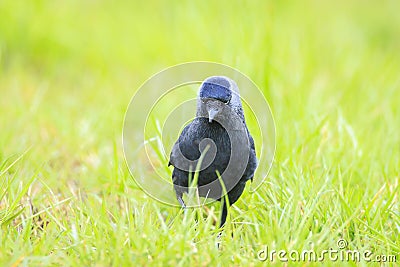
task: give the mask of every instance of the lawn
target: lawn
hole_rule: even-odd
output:
[[[0,266],[250,266],[282,264],[277,252],[263,261],[262,257],[274,250],[294,251],[313,250],[320,254],[325,250],[349,251],[370,252],[371,261],[400,261],[400,52],[400,3],[395,1],[150,1],[0,1]],[[124,157],[122,135],[125,112],[133,95],[148,78],[167,67],[190,61],[219,62],[237,69],[253,80],[270,104],[276,126],[276,153],[270,173],[258,190],[252,194],[248,187],[238,202],[233,206],[222,236],[218,238],[219,203],[186,211],[161,203],[144,193],[131,176]],[[364,259],[359,262],[332,260],[327,255],[322,263],[330,265],[372,265]],[[289,259],[288,265],[320,265],[319,260],[294,261]],[[159,110],[160,119],[169,110]]]

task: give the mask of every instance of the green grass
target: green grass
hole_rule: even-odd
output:
[[[375,254],[396,255],[399,263],[400,231],[399,185],[400,181],[400,28],[399,5],[397,1],[372,2],[358,1],[313,1],[208,2],[148,1],[144,4],[129,1],[0,1],[0,266],[88,266],[155,265],[160,266],[267,265],[257,260],[257,252],[267,245],[270,250],[335,249],[340,238],[347,240],[349,249],[370,250]],[[219,204],[185,212],[159,203],[142,192],[130,176],[123,157],[121,138],[124,113],[135,90],[151,75],[171,65],[194,60],[216,61],[236,68],[249,76],[263,91],[271,106],[276,124],[277,152],[269,177],[256,193],[246,192],[232,208],[219,250],[216,246],[218,232]]]

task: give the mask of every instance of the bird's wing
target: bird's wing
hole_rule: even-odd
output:
[[[250,159],[250,164],[252,165],[250,173],[251,173],[251,177],[250,178],[251,182],[253,182],[253,177],[255,170],[257,166],[257,159],[256,154],[255,145],[253,137],[249,134],[250,150],[250,156],[249,161]]]
[[[180,154],[176,153],[178,152],[180,148],[179,146],[180,142],[187,133],[187,132],[189,128],[190,124],[187,124],[189,125],[185,126],[177,141],[175,143],[171,151],[170,158],[168,165],[169,166],[175,166],[175,161],[177,160],[176,156]]]
[[[255,152],[253,153],[256,153],[255,149],[255,145],[253,137],[249,134],[249,138],[250,146],[251,150]]]

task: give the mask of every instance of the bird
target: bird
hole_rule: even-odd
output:
[[[201,83],[197,97],[197,108],[195,118],[187,125],[183,129],[172,148],[168,165],[174,167],[172,174],[172,181],[177,200],[184,210],[186,205],[182,198],[184,193],[188,193],[193,172],[198,171],[197,188],[200,197],[210,198],[221,202],[222,208],[219,228],[223,227],[226,221],[228,213],[228,206],[224,192],[230,205],[233,205],[242,195],[247,181],[252,180],[258,164],[256,154],[254,140],[247,127],[237,84],[231,79],[225,76],[213,76],[207,78]]]

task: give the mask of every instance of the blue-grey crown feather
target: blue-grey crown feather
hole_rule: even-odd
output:
[[[225,103],[229,102],[232,96],[232,94],[229,81],[222,77],[213,77],[211,78],[206,80],[202,85],[200,89],[200,93],[199,94],[200,98],[209,98],[216,99]]]

